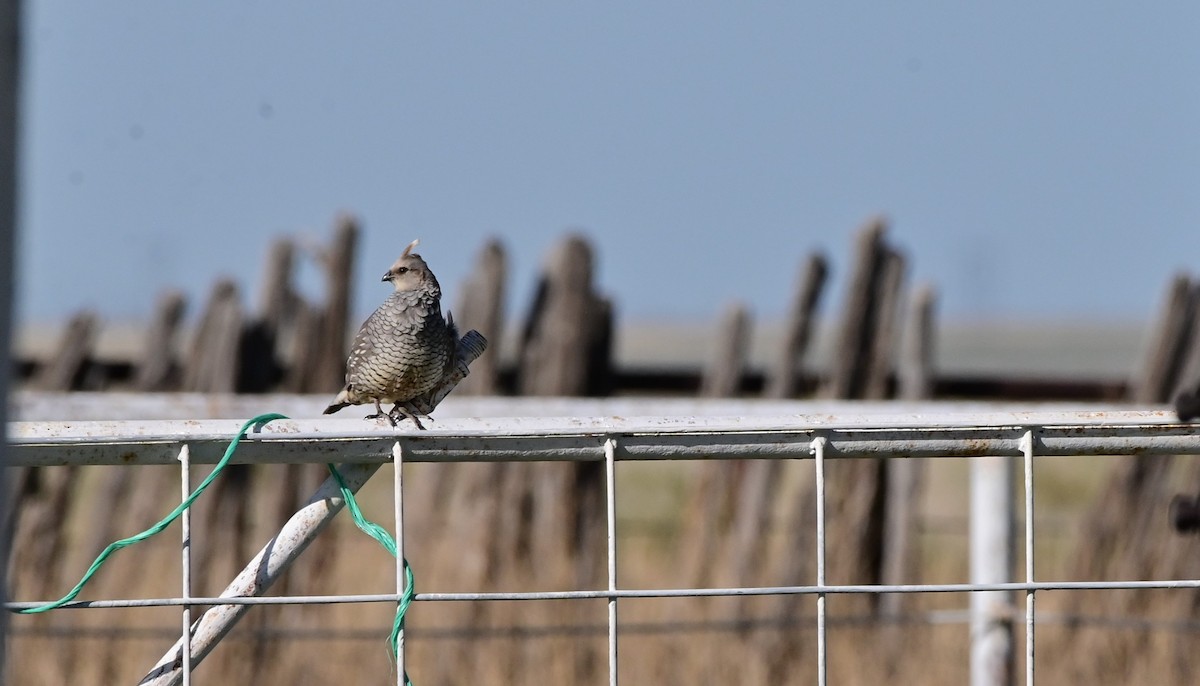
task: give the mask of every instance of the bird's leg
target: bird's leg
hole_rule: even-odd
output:
[[[393,413],[383,413],[380,402],[377,398],[374,402],[377,413],[366,416],[365,419],[370,419],[387,418],[393,427],[397,425],[397,420]]]
[[[437,421],[430,415],[430,411],[426,411],[423,407],[418,406],[416,399],[403,404],[402,406],[409,416],[415,418],[422,417],[432,422]]]
[[[401,420],[405,418],[411,419],[420,430],[425,430],[425,428],[415,414],[402,407],[401,403],[397,402],[389,413],[389,417],[392,421],[394,427]]]

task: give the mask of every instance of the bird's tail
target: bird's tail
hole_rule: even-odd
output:
[[[335,398],[331,404],[324,410],[323,414],[331,414],[336,412],[343,408],[351,405],[352,403],[348,402],[349,398],[348,389],[343,389]]]

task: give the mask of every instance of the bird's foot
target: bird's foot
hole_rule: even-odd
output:
[[[426,429],[416,415],[416,414],[401,407],[396,404],[388,414],[389,418],[395,427],[400,421],[406,418],[411,419],[419,430],[424,430]]]
[[[371,420],[385,418],[389,420],[391,426],[395,427],[397,424],[397,418],[391,413],[386,413],[381,412],[368,415],[363,419]]]

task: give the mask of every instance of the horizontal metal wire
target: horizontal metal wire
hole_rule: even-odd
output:
[[[1131,590],[1200,588],[1200,580],[1183,580],[1099,581],[1051,581],[986,584],[955,583],[943,584],[790,586],[760,587],[643,589],[463,593],[418,593],[414,600],[429,602],[569,600],[621,598],[665,598],[837,594],[936,593],[963,593],[987,591],[1029,591]],[[399,602],[401,596],[394,593],[327,595],[250,597],[213,597],[125,599],[79,601],[63,605],[62,609],[124,608],[195,605],[307,605]],[[35,607],[45,602],[6,602],[3,607],[13,610]]]

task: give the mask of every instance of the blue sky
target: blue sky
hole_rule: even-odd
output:
[[[1200,40],[1200,4],[1168,1],[1145,9],[1122,3],[799,3],[623,2],[585,3],[149,2],[70,3],[48,0],[27,3],[19,312],[27,320],[56,319],[84,306],[116,319],[146,316],[159,289],[173,285],[200,299],[218,274],[237,277],[254,303],[264,248],[280,232],[325,237],[336,212],[349,210],[364,220],[355,308],[365,313],[387,293],[377,278],[414,236],[452,298],[486,236],[501,236],[511,253],[513,312],[522,312],[543,255],[567,228],[581,228],[597,242],[600,282],[627,318],[710,318],[727,300],[742,299],[761,317],[782,316],[803,255],[818,248],[832,257],[835,281],[844,281],[853,230],[879,212],[892,219],[892,239],[911,256],[911,278],[937,284],[947,318],[1146,319],[1156,309],[1169,276],[1178,269],[1200,270]]]

